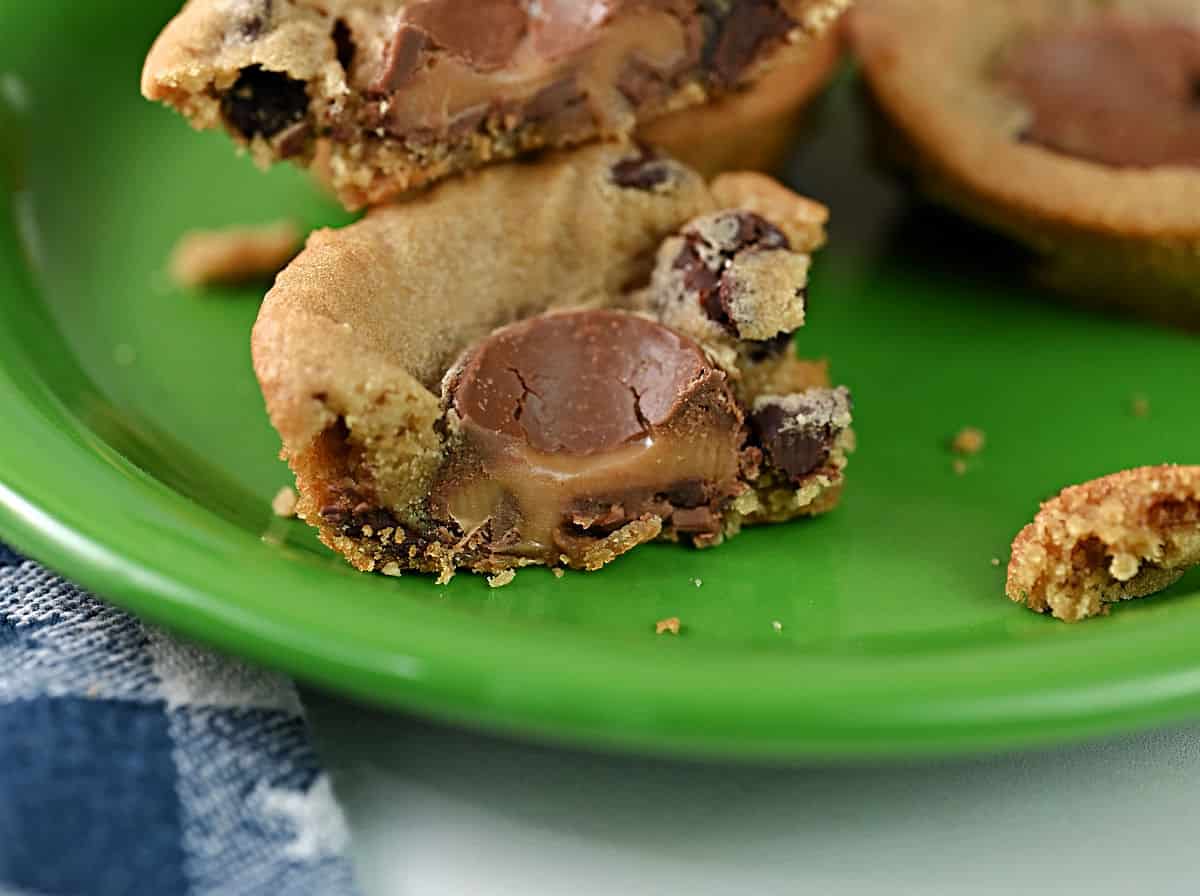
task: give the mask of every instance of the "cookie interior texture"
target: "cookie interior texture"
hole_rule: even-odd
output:
[[[1101,613],[1109,602],[1153,594],[1178,580],[1189,567],[1200,564],[1200,466],[1166,466],[1132,469],[1065,489],[1060,495],[1044,504],[1034,520],[1014,539],[1006,589],[1010,599],[1071,622]]]
[[[525,165],[490,168],[447,183],[402,205],[376,209],[350,228],[317,232],[265,299],[253,337],[255,369],[300,491],[299,513],[358,568],[393,573],[412,568],[448,577],[457,567],[492,573],[533,562],[594,569],[637,544],[660,536],[714,545],[744,525],[824,512],[837,502],[852,436],[848,393],[829,388],[825,365],[796,358],[789,334],[801,321],[809,252],[823,242],[824,209],[760,175],[727,175],[709,184],[681,164],[644,150],[599,144]]]
[[[191,0],[160,36],[144,65],[142,93],[174,106],[200,128],[224,127],[263,164],[285,158],[307,165],[321,144],[333,187],[348,207],[374,204],[441,176],[544,146],[566,146],[599,136],[629,135],[637,124],[740,86],[756,76],[786,46],[805,42],[824,31],[849,0],[606,0],[584,3],[573,0],[390,0]]]
[[[1037,273],[1046,284],[1088,302],[1121,307],[1189,326],[1200,326],[1200,108],[1195,100],[1200,79],[1200,34],[1191,0],[1117,0],[1107,3],[1026,0],[981,4],[965,0],[865,0],[851,14],[851,32],[872,92],[891,127],[889,153],[914,172],[929,195],[1021,241],[1038,255]]]

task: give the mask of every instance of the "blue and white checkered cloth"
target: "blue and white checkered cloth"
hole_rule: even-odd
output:
[[[355,892],[346,851],[345,821],[311,745],[296,690],[289,680],[185,644],[107,605],[0,545],[0,896],[87,896],[237,894],[338,896]]]

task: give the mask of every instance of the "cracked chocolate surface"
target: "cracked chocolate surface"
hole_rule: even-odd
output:
[[[708,361],[699,346],[658,323],[627,312],[599,309],[548,314],[506,327],[476,346],[447,377],[444,402],[452,413],[451,459],[434,489],[434,516],[467,532],[487,530],[491,551],[587,566],[586,555],[597,543],[633,524],[654,520],[680,534],[714,537],[719,534],[721,504],[746,488],[739,480],[745,437],[742,414],[722,374]]]

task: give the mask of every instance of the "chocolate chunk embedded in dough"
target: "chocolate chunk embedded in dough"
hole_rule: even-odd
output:
[[[827,461],[838,438],[851,422],[850,396],[845,386],[834,389],[817,389],[789,396],[764,396],[756,401],[749,421],[756,439],[765,452],[768,463],[793,480],[798,480],[816,470]]]
[[[255,64],[244,69],[232,88],[222,99],[222,111],[229,124],[247,139],[259,136],[270,138],[304,118],[308,100],[305,83],[281,73],[266,70]]]

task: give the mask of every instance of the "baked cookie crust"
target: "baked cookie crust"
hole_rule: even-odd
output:
[[[1019,533],[1013,543],[1006,588],[1008,598],[1067,621],[1075,621],[1104,612],[1108,603],[1152,594],[1176,582],[1189,567],[1200,564],[1200,466],[1164,465],[1127,470],[1065,489],[1058,496],[1044,503],[1034,520]]]
[[[1188,326],[1200,326],[1200,169],[1183,165],[1120,167],[1097,163],[1021,139],[1030,122],[1030,107],[1002,83],[999,75],[1007,52],[1023,37],[1078,26],[1101,14],[1129,23],[1195,25],[1196,7],[1187,0],[1115,0],[1107,3],[1012,0],[1001,3],[978,3],[966,0],[865,0],[850,13],[850,33],[872,94],[894,131],[892,154],[915,173],[920,187],[931,197],[1010,236],[1033,250],[1040,259],[1036,273],[1050,286],[1088,303],[1117,307]]]

